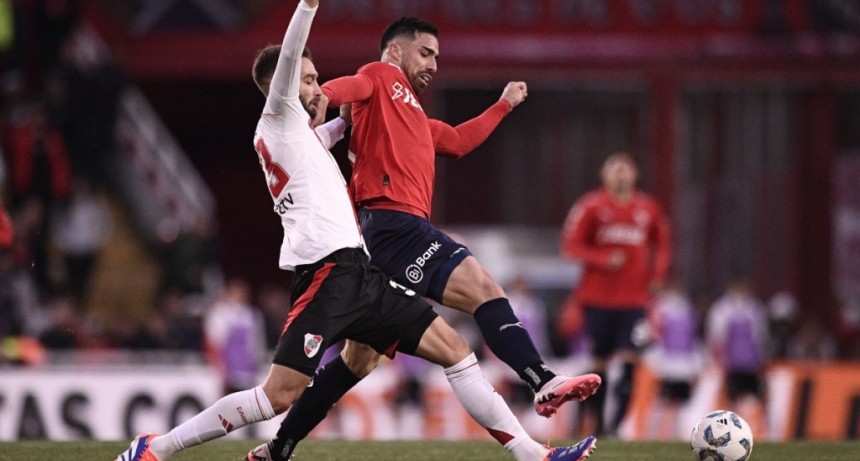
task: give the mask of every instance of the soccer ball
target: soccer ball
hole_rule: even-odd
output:
[[[702,418],[694,427],[691,434],[691,446],[694,458],[698,461],[747,461],[750,457],[753,446],[753,437],[748,423],[736,413],[725,410],[718,410],[710,413]]]

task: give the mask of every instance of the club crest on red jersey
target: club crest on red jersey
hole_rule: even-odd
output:
[[[309,333],[304,335],[304,352],[308,358],[312,358],[319,352],[321,344],[323,339],[322,336]]]

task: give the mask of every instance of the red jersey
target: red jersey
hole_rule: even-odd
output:
[[[375,62],[362,67],[355,76],[343,77],[325,83],[321,88],[329,99],[330,107],[352,102],[353,128],[349,148],[354,161],[350,192],[355,203],[372,209],[377,208],[391,209],[429,218],[435,177],[435,154],[459,158],[480,145],[511,110],[510,103],[500,100],[479,116],[456,127],[427,118],[406,75],[398,66],[382,62]]]
[[[563,229],[561,251],[564,256],[581,261],[585,270],[575,296],[579,304],[613,308],[646,307],[650,300],[649,285],[653,282],[663,282],[671,260],[671,233],[668,221],[658,203],[644,193],[636,192],[628,203],[615,203],[608,191],[601,189],[586,195],[574,204],[568,216]],[[614,272],[608,266],[613,249],[623,251],[626,258],[624,264]]]

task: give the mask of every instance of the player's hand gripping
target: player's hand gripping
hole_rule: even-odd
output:
[[[525,82],[519,81],[509,82],[504,89],[502,94],[499,100],[507,100],[510,104],[512,109],[514,108],[525,100],[527,96],[527,86]]]
[[[317,111],[315,117],[311,121],[311,127],[314,128],[320,125],[325,122],[326,114],[327,109],[329,100],[325,93],[321,94],[318,102],[316,105]]]
[[[351,125],[352,120],[351,115],[351,103],[347,103],[340,106],[339,111],[339,117],[345,121],[347,126]]]

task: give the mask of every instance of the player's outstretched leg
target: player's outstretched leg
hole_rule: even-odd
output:
[[[347,340],[340,354],[315,372],[311,386],[306,389],[284,418],[274,438],[250,451],[241,461],[284,461],[289,460],[297,446],[326,416],[329,411],[346,393],[375,368],[379,360],[379,354],[370,347],[366,345]]]
[[[144,434],[135,438],[128,450],[119,455],[114,461],[166,461],[177,452],[222,437],[235,430],[253,423],[270,419],[287,410],[308,384],[310,377],[298,371],[279,365],[273,365],[265,384],[246,390],[233,393],[223,397],[209,407],[188,420],[175,427],[165,435]],[[274,402],[268,396],[273,396]]]
[[[555,414],[560,406],[571,400],[584,400],[592,395],[600,386],[602,380],[596,375],[570,376],[558,375],[546,366],[528,332],[517,317],[503,290],[473,256],[468,256],[451,272],[443,296],[444,305],[466,312],[471,312],[489,349],[513,370],[535,393],[535,409],[540,416],[549,417]]]
[[[589,457],[596,448],[596,438],[593,436],[589,436],[572,446],[562,447],[558,447],[551,450],[544,459],[544,461],[581,461]]]
[[[594,447],[594,438],[587,439],[574,446],[555,449],[551,450],[530,438],[502,398],[493,388],[482,372],[475,356],[465,341],[447,324],[440,318],[436,318],[422,336],[414,354],[444,367],[444,372],[458,400],[470,416],[511,453],[517,461],[581,461],[590,454]]]

